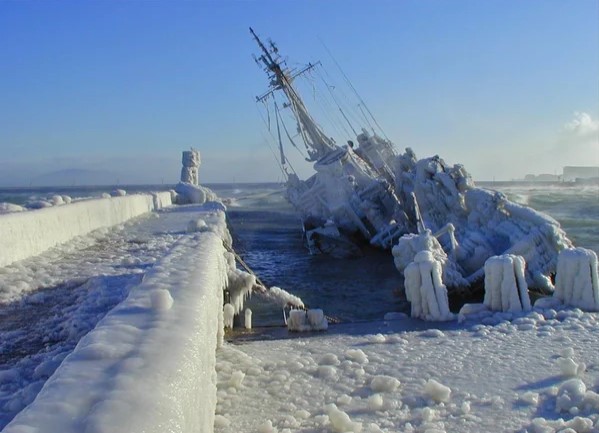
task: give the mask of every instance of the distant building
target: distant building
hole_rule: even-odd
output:
[[[567,182],[574,181],[577,179],[591,179],[595,178],[599,179],[599,167],[568,166],[563,167],[563,181]]]
[[[559,182],[561,179],[561,177],[557,175],[549,174],[541,174],[537,175],[531,174],[527,174],[524,179],[525,181],[530,182]]]

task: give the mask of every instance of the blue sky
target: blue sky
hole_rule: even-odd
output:
[[[193,146],[200,150],[203,160],[200,177],[203,182],[260,181],[280,180],[280,174],[264,137],[269,137],[253,98],[267,89],[266,77],[250,56],[258,51],[247,29],[251,25],[261,37],[274,39],[293,67],[320,59],[328,72],[343,81],[320,40],[329,48],[399,151],[411,146],[419,157],[438,154],[450,163],[463,163],[476,180],[521,178],[527,173],[560,173],[562,165],[599,165],[599,0],[550,1],[435,0],[237,1],[4,1],[0,2],[0,185],[26,185],[42,182],[45,174],[77,167],[125,183],[154,183],[178,181],[181,151]],[[295,167],[304,175],[310,174],[310,166],[298,160]]]

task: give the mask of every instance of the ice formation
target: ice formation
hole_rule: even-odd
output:
[[[523,257],[512,255],[503,255],[489,258],[485,263],[484,267],[485,275],[485,290],[484,305],[494,311],[507,311],[512,312],[527,311],[531,309],[531,305],[525,275],[525,263]]]
[[[167,289],[154,289],[150,294],[151,304],[153,309],[157,311],[165,311],[170,310],[174,302],[174,301],[170,293]]]
[[[327,413],[332,426],[334,432],[341,433],[361,433],[363,428],[361,423],[352,421],[347,413],[341,410],[334,404],[327,405]]]
[[[427,397],[438,403],[449,402],[451,395],[451,389],[444,385],[433,379],[429,379],[426,383],[424,387],[424,392]]]
[[[428,320],[441,321],[452,320],[454,316],[449,309],[448,297],[447,290],[442,280],[442,266],[429,251],[421,251],[414,257],[414,262],[407,266],[404,271],[405,279],[405,288],[407,300],[411,303],[411,316]]]
[[[176,204],[202,204],[209,201],[215,201],[219,198],[208,188],[204,187],[199,184],[200,153],[196,149],[182,152],[182,163],[181,180],[175,187]]]
[[[256,285],[256,277],[244,271],[237,269],[234,255],[227,251],[225,255],[228,264],[227,275],[227,291],[229,298],[229,302],[232,306],[234,315],[239,314],[243,307],[245,299],[249,296]]]
[[[27,210],[22,206],[6,202],[2,202],[1,204],[0,202],[0,214],[15,212],[21,212]]]
[[[590,311],[599,311],[599,288],[597,255],[594,251],[582,248],[573,248],[561,251],[558,258],[554,297],[569,305],[581,308]]]
[[[111,196],[115,197],[119,197],[126,196],[127,194],[126,190],[120,189],[116,189],[111,192]]]
[[[293,295],[281,288],[273,285],[270,289],[261,291],[259,292],[259,296],[273,303],[278,305],[282,308],[290,307],[299,308],[304,308],[304,304],[302,300],[297,296]]]
[[[192,185],[199,186],[199,168],[201,163],[199,151],[192,148],[190,151],[184,151],[182,154],[182,167],[180,180],[184,183],[188,183]]]

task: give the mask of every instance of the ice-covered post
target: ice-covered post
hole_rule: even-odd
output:
[[[558,254],[556,280],[554,297],[569,305],[592,311],[599,311],[599,298],[598,265],[597,255],[594,251],[582,248],[564,249]]]
[[[190,151],[183,151],[182,156],[182,164],[183,166],[181,172],[181,182],[188,183],[192,185],[199,185],[199,169],[201,161],[199,151],[192,148]]]
[[[491,310],[495,311],[518,312],[531,310],[531,305],[525,276],[524,272],[526,263],[523,257],[514,255],[507,254],[505,255],[491,257],[486,261],[484,266],[485,278],[485,288],[484,305]]]
[[[411,305],[411,316],[427,320],[444,321],[455,318],[449,309],[447,290],[442,281],[442,266],[434,257],[432,253],[428,251],[422,251],[415,255],[414,261],[407,266],[404,271],[406,296]]]

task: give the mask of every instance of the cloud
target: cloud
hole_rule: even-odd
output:
[[[594,120],[588,113],[582,112],[575,112],[573,119],[565,124],[563,128],[563,132],[573,137],[586,138],[592,138],[599,133],[599,120]]]

